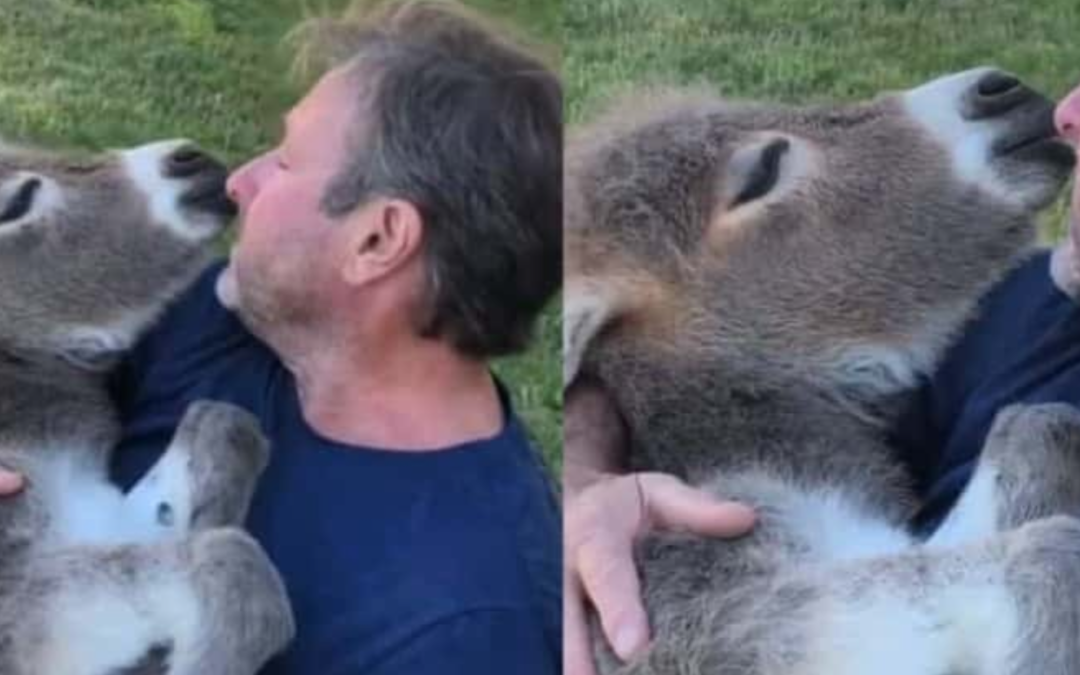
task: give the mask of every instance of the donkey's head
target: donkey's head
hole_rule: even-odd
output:
[[[632,373],[634,359],[703,364],[720,361],[759,372],[783,373],[871,392],[892,392],[911,382],[916,372],[929,367],[983,291],[1012,265],[1034,236],[1033,214],[1052,200],[1073,168],[1073,151],[1055,137],[1051,103],[1009,74],[983,68],[939,79],[917,88],[857,105],[805,108],[736,103],[707,96],[652,96],[656,104],[620,106],[573,136],[566,153],[566,379],[604,362]],[[651,387],[627,378],[620,386]]]
[[[210,242],[235,211],[224,193],[225,167],[188,142],[171,140],[85,159],[0,144],[0,349],[30,359],[61,357],[83,367],[96,368],[105,365],[130,345],[163,306],[183,288],[206,263]]]

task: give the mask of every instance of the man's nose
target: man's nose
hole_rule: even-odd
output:
[[[1057,105],[1054,117],[1055,125],[1060,135],[1067,140],[1075,144],[1080,144],[1080,86],[1073,90]]]
[[[251,173],[252,163],[250,162],[234,170],[228,177],[226,184],[226,190],[228,197],[242,209],[246,207],[252,193],[252,186]]]

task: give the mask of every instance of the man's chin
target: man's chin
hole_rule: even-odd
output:
[[[239,306],[239,301],[235,275],[233,265],[229,262],[218,276],[215,287],[216,296],[223,307],[235,313]]]

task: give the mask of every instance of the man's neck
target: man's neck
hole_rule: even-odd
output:
[[[464,358],[443,341],[399,337],[383,341],[351,339],[314,349],[298,350],[299,357],[283,359],[296,378],[301,407],[305,420],[319,435],[346,444],[404,451],[421,451],[442,449],[496,435],[502,429],[503,413],[496,387],[485,362]]]

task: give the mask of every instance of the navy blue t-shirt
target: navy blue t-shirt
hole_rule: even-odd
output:
[[[942,521],[969,481],[997,410],[1012,403],[1065,402],[1080,406],[1080,306],[1054,286],[1049,273],[1049,252],[1040,252],[1018,267],[981,302],[979,316],[966,329],[960,341],[950,349],[938,371],[922,387],[896,428],[896,445],[913,470],[925,503],[914,525],[921,531],[929,531]]]
[[[127,490],[162,454],[188,404],[199,399],[230,401],[253,412],[272,443],[271,461],[256,493],[247,526],[265,548],[285,579],[299,629],[291,649],[265,669],[266,675],[506,675],[550,675],[560,671],[561,617],[560,521],[555,496],[538,457],[504,397],[505,423],[494,438],[430,452],[404,452],[342,445],[319,436],[303,419],[293,378],[266,346],[255,340],[217,300],[213,287],[221,266],[216,264],[170,309],[161,323],[143,340],[113,380],[125,432],[114,459],[114,479]]]

